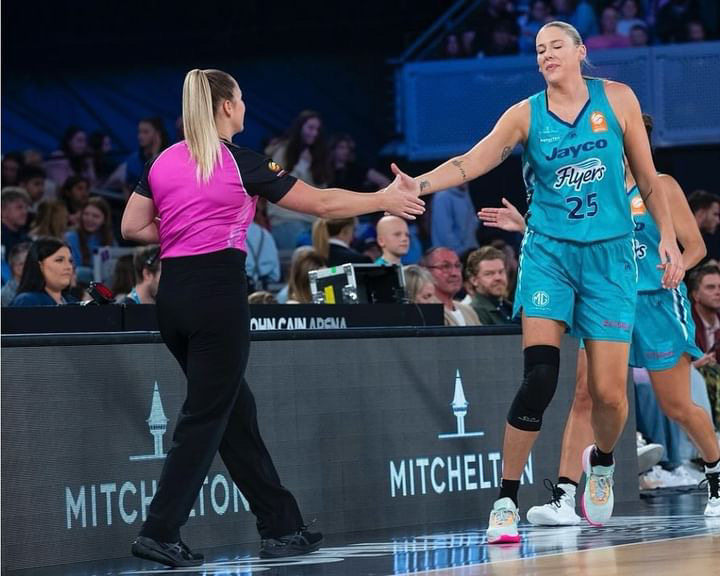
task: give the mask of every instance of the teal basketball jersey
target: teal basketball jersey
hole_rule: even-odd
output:
[[[628,193],[630,201],[635,233],[634,240],[635,253],[639,276],[637,288],[639,292],[655,291],[663,289],[662,282],[663,270],[656,267],[660,264],[659,248],[660,234],[654,219],[648,211],[636,185]]]
[[[523,172],[528,198],[527,227],[539,233],[559,239],[587,243],[616,238],[633,233],[633,224],[628,208],[623,157],[623,133],[606,96],[603,80],[585,78],[590,97],[573,124],[565,122],[549,111],[546,91],[530,96],[531,117],[528,138],[523,155]]]

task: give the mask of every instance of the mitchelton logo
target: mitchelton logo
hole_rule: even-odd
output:
[[[502,472],[502,453],[498,450],[486,453],[472,453],[416,457],[389,462],[390,497],[409,496],[487,489],[499,486]],[[484,432],[467,432],[464,427],[469,404],[466,398],[459,369],[455,373],[454,393],[451,405],[457,428],[456,433],[440,433],[438,439],[458,439],[484,436]],[[532,453],[521,477],[521,482],[533,483]]]
[[[67,529],[111,526],[119,521],[125,524],[132,525],[145,520],[148,508],[157,489],[157,479],[113,480],[101,483],[76,486],[65,486],[64,492],[66,517],[65,522]],[[212,514],[219,516],[244,511],[249,513],[249,504],[245,498],[229,477],[222,473],[215,473],[205,478],[195,505],[190,514],[190,518],[208,516]],[[152,397],[149,416],[146,420],[154,444],[153,453],[129,456],[129,461],[149,464],[153,461],[163,460],[166,456],[163,449],[163,437],[167,430],[168,419],[165,414],[157,382],[155,382]],[[159,468],[153,468],[151,472],[159,474]],[[105,457],[97,459],[104,461]]]

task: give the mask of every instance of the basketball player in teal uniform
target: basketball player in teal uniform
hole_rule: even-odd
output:
[[[635,251],[639,269],[638,294],[629,365],[647,368],[659,403],[666,415],[681,424],[697,447],[704,461],[708,498],[704,512],[705,516],[720,517],[720,449],[709,414],[692,401],[690,386],[690,368],[692,360],[703,356],[695,343],[695,328],[684,283],[671,291],[661,287],[662,274],[656,248],[661,237],[656,224],[649,216],[629,169],[625,176],[630,208],[635,225]],[[575,512],[575,490],[581,478],[580,454],[584,446],[583,439],[592,437],[587,385],[587,373],[582,371],[587,364],[584,350],[580,349],[578,356],[578,374],[575,397],[564,433],[558,484],[552,487],[553,497],[546,505],[532,507],[527,514],[528,522],[538,525],[573,525],[581,521]],[[701,234],[682,190],[673,177],[660,174],[660,181],[667,196],[674,228],[683,247],[683,262],[686,269],[692,268],[704,257],[706,250]],[[485,208],[477,214],[486,225],[510,231],[524,231],[524,219],[511,203],[504,201],[505,208]],[[649,138],[652,127],[652,118],[643,115]]]
[[[626,369],[635,308],[637,271],[632,237],[633,225],[627,206],[624,178],[623,153],[627,154],[645,204],[658,225],[661,236],[658,246],[665,288],[677,288],[684,271],[666,201],[660,189],[638,103],[633,91],[624,84],[584,78],[580,71],[587,51],[574,27],[562,22],[551,22],[543,26],[536,37],[537,62],[547,84],[547,89],[507,109],[489,135],[465,153],[414,179],[418,193],[425,194],[459,185],[486,173],[504,160],[518,144],[524,144],[524,174],[529,200],[529,213],[516,294],[516,305],[522,312],[524,360],[524,377],[507,417],[503,450],[503,477],[499,496],[491,511],[487,536],[489,543],[518,542],[518,494],[521,474],[541,426],[543,414],[554,394],[558,377],[560,345],[566,328],[586,341],[590,390],[593,401],[592,423],[595,443],[586,450],[584,464],[588,479],[583,501],[588,520],[601,524],[611,517],[613,504],[612,481],[614,462],[612,453],[627,418]]]

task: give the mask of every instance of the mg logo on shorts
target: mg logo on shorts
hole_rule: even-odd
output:
[[[540,308],[544,308],[548,306],[550,300],[549,296],[546,292],[542,291],[536,291],[532,297],[532,301],[534,306]]]

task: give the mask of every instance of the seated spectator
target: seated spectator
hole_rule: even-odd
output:
[[[86,283],[92,280],[93,254],[94,250],[102,246],[114,246],[118,243],[114,240],[111,211],[107,201],[99,197],[91,197],[82,211],[80,221],[78,226],[65,233],[65,241],[71,249],[74,263],[77,269],[78,281],[82,283]]]
[[[1,171],[0,181],[2,188],[13,186],[17,186],[18,182],[19,173],[23,165],[23,156],[18,152],[8,152],[2,156]]]
[[[514,248],[503,239],[498,238],[493,240],[490,244],[492,246],[503,252],[505,259],[505,264],[508,280],[508,286],[506,296],[507,300],[513,303],[516,288],[518,271],[519,267],[519,262]]]
[[[589,50],[600,50],[629,47],[630,45],[629,37],[618,34],[617,29],[619,18],[617,10],[613,6],[608,6],[602,11],[601,22],[601,34],[587,38],[585,44]]]
[[[377,242],[377,234],[374,226],[370,225],[366,227],[366,228],[364,233],[354,240],[354,249],[359,252],[368,257],[371,261],[375,262],[382,257],[382,251]]]
[[[45,167],[47,177],[55,182],[57,186],[61,186],[71,177],[84,177],[91,186],[95,181],[95,174],[86,134],[83,130],[73,125],[66,130],[60,145],[60,150],[54,152],[46,162]]]
[[[695,190],[688,197],[688,203],[703,237],[707,250],[706,257],[701,261],[700,265],[711,259],[719,259],[720,255],[715,240],[715,235],[720,223],[720,196],[703,190]]]
[[[268,147],[265,152],[286,171],[297,178],[313,186],[326,187],[330,179],[330,164],[321,116],[316,112],[307,110],[300,113],[291,125],[285,138]],[[315,217],[286,209],[270,202],[268,209],[271,227],[278,249],[282,250],[295,248],[298,236],[311,230],[310,229]]]
[[[22,277],[24,267],[26,259],[30,246],[30,242],[23,242],[14,245],[7,258],[12,276],[9,281],[5,284],[0,292],[1,305],[4,307],[9,305],[17,293],[18,286]]]
[[[446,247],[436,247],[430,249],[423,258],[421,265],[430,270],[435,286],[435,295],[444,306],[445,325],[458,326],[481,325],[477,315],[472,308],[453,299],[462,289],[462,266],[457,253]]]
[[[133,256],[133,263],[135,280],[135,284],[126,297],[119,302],[126,304],[155,304],[161,273],[160,248],[156,245],[150,245],[137,248]]]
[[[687,42],[702,42],[706,41],[707,37],[705,27],[702,21],[698,20],[692,20],[687,23],[686,28],[686,38],[685,38]]]
[[[48,236],[64,240],[68,227],[68,212],[65,203],[61,200],[46,200],[41,201],[38,205],[37,212],[33,224],[29,234],[31,239],[35,239],[39,237]]]
[[[11,302],[10,306],[17,307],[61,305],[77,301],[69,293],[73,275],[73,265],[71,253],[69,248],[63,241],[53,238],[40,238],[32,242],[26,258],[25,265],[15,298]]]
[[[709,264],[693,270],[690,277],[690,295],[692,302],[692,315],[696,328],[696,344],[706,354],[692,364],[701,372],[705,380],[716,429],[720,427],[720,368],[717,363],[720,355],[720,266]]]
[[[111,290],[115,297],[116,303],[121,303],[130,292],[135,284],[134,254],[125,254],[117,258],[113,272]]]
[[[267,289],[269,285],[280,281],[281,275],[279,254],[274,240],[271,233],[253,221],[248,228],[246,240],[246,273],[248,281],[248,293]]]
[[[348,263],[373,263],[370,258],[349,247],[353,240],[356,223],[356,218],[348,218],[329,220],[318,218],[312,227],[312,239],[313,249],[326,261],[328,266],[336,266]]]
[[[444,39],[439,56],[444,59],[457,59],[467,57],[462,48],[459,36],[457,33],[449,33]]]
[[[146,162],[157,155],[168,146],[168,136],[162,118],[156,116],[144,118],[138,122],[137,133],[138,150],[127,157],[125,161],[119,165],[107,179],[106,186],[112,188],[120,188],[129,194],[141,177]]]
[[[294,256],[289,275],[288,294],[287,304],[308,304],[313,302],[309,279],[309,272],[323,268],[327,266],[327,262],[323,257],[313,250],[309,249],[303,249],[297,253],[297,257]]]
[[[481,52],[486,55],[490,55],[493,50],[493,32],[498,29],[498,25],[502,23],[502,29],[508,32],[509,35],[517,38],[519,34],[519,29],[517,23],[518,18],[512,1],[506,0],[488,0],[488,2],[475,13],[470,16],[469,27],[475,30],[477,35],[479,45],[478,47]]]
[[[479,224],[474,206],[470,196],[468,186],[465,185],[440,191],[433,195],[431,207],[431,242],[433,247],[446,246],[458,255],[469,249],[479,247],[476,235]]]
[[[68,212],[68,224],[72,226],[78,226],[81,213],[88,201],[90,185],[87,178],[80,176],[70,176],[63,184],[60,189],[58,196],[66,205]]]
[[[248,302],[250,305],[271,304],[278,304],[276,297],[272,293],[267,291],[260,290],[256,291],[248,296]]]
[[[485,246],[474,251],[469,255],[467,263],[468,275],[474,289],[474,295],[472,301],[472,307],[482,325],[496,325],[517,323],[513,318],[512,304],[507,300],[508,280],[504,253],[496,248],[489,246]]]
[[[634,25],[630,31],[629,38],[631,46],[636,47],[643,47],[649,45],[649,36],[647,28],[645,25]]]
[[[35,149],[25,149],[22,156],[24,166],[38,168],[42,169],[44,174],[44,185],[43,198],[45,199],[56,198],[57,194],[58,186],[54,181],[47,177],[44,166],[45,166],[45,160],[43,154],[39,151]]]
[[[623,0],[619,6],[620,16],[617,26],[617,34],[624,36],[629,37],[634,26],[647,27],[647,23],[643,18],[642,10],[641,6],[637,0]]]
[[[104,187],[110,176],[117,167],[117,163],[114,159],[114,153],[112,141],[109,135],[101,131],[97,131],[91,134],[89,142],[89,147],[91,155],[98,186]]]
[[[312,246],[308,245],[304,245],[296,248],[292,253],[289,267],[283,274],[287,279],[290,275],[290,271],[296,266],[297,259],[304,253],[312,250]],[[287,303],[288,298],[289,284],[287,282],[279,291],[276,296],[278,303],[282,304]]]
[[[520,33],[518,42],[520,52],[527,54],[535,54],[536,50],[535,38],[540,28],[546,23],[552,20],[551,11],[549,0],[532,0],[529,4],[528,11],[519,17],[518,22]]]
[[[583,39],[588,38],[598,33],[598,27],[597,20],[594,8],[585,0],[552,0],[554,19],[564,21],[570,23],[576,28]]]
[[[45,180],[46,178],[45,171],[40,167],[29,165],[25,165],[20,171],[18,178],[18,186],[26,191],[30,199],[31,211],[35,214],[39,202],[43,200],[45,196]]]
[[[30,240],[27,231],[27,226],[30,201],[29,197],[23,188],[10,186],[12,187],[3,188],[0,194],[0,216],[2,224],[0,237],[7,256],[15,245]]]
[[[506,21],[499,21],[493,27],[491,33],[491,40],[486,45],[484,56],[492,56],[513,55],[518,53],[518,42],[517,23]]]
[[[665,44],[672,43],[679,43],[686,40],[688,29],[687,29],[689,21],[700,21],[700,9],[697,0],[670,0],[663,5],[657,14],[656,27],[656,32],[661,42]]]
[[[378,246],[382,249],[382,256],[375,261],[376,264],[390,265],[395,264],[400,265],[402,257],[408,252],[410,239],[409,231],[407,223],[404,219],[394,216],[385,216],[380,219],[376,225],[376,238]]]
[[[359,164],[356,159],[355,152],[356,145],[354,140],[349,134],[339,134],[332,138],[330,146],[330,160],[331,166],[329,183],[330,187],[337,187],[357,191],[374,191],[386,187],[390,184],[390,178],[372,168]]]
[[[472,300],[475,294],[475,288],[468,275],[469,271],[467,265],[468,257],[477,249],[469,249],[460,254],[460,260],[462,268],[462,277],[463,281],[462,288],[462,292],[464,296],[460,302],[469,306],[472,306]]]
[[[432,275],[427,269],[415,264],[405,266],[403,269],[407,298],[410,303],[421,304],[433,304],[440,303],[435,293],[435,287]]]

